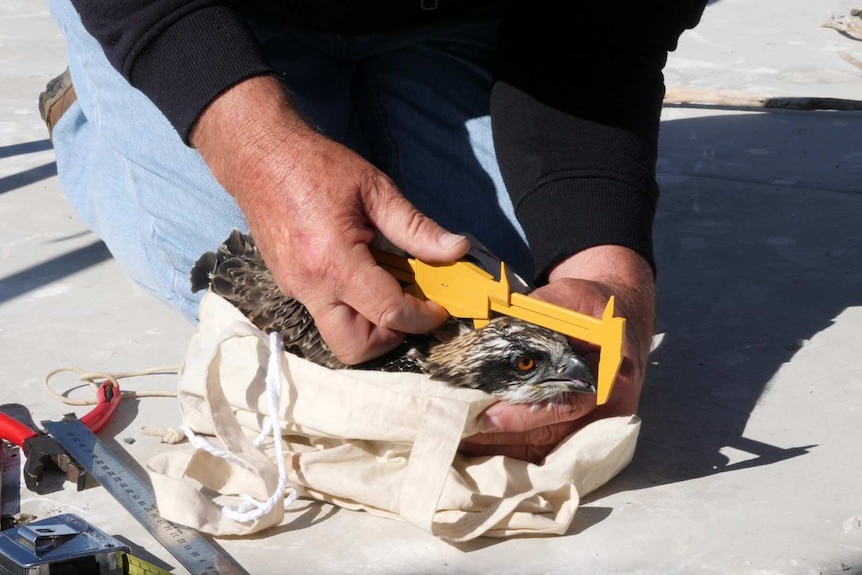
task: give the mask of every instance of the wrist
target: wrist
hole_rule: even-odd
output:
[[[212,101],[202,114],[190,132],[190,141],[199,152],[216,178],[228,192],[236,198],[241,207],[254,196],[271,188],[271,182],[283,179],[290,170],[291,154],[284,154],[297,139],[317,134],[290,104],[287,91],[278,79],[272,76],[256,76],[244,80],[230,87]]]
[[[648,260],[632,249],[616,245],[601,245],[579,252],[560,262],[549,273],[549,283],[567,279],[592,281],[605,286],[607,296],[615,296],[617,314],[634,321],[632,327],[641,333],[639,339],[647,340],[651,338],[655,323],[655,280],[653,270]]]
[[[215,97],[207,106],[190,130],[189,139],[196,148],[205,147],[211,143],[231,143],[237,148],[251,140],[268,135],[275,138],[292,130],[307,130],[311,129],[291,104],[288,92],[280,80],[273,75],[261,75],[250,77],[234,84]]]
[[[602,245],[592,247],[572,255],[558,263],[554,266],[549,274],[549,282],[565,278],[590,280],[613,284],[621,284],[626,286],[651,289],[654,284],[654,274],[649,262],[637,252],[627,247],[615,245]]]

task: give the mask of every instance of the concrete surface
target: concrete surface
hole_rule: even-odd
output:
[[[642,405],[643,429],[635,461],[622,475],[585,501],[569,533],[563,537],[482,540],[466,545],[450,545],[400,523],[315,504],[299,506],[294,523],[248,540],[220,541],[252,573],[524,573],[629,573],[862,574],[862,114],[843,112],[768,112],[702,108],[665,108],[659,166],[663,193],[657,221],[661,343],[655,352]],[[45,392],[40,381],[53,368],[70,364],[89,370],[130,370],[180,362],[192,327],[129,282],[101,244],[70,213],[58,184],[51,146],[36,108],[37,94],[66,65],[62,41],[41,0],[7,0],[0,5],[0,359],[0,404],[22,404],[37,422],[70,410]],[[720,0],[710,5],[700,27],[686,34],[666,69],[668,86],[743,90],[759,94],[862,98],[862,73],[837,56],[843,50],[862,60],[862,43],[818,25],[832,13],[843,14],[855,7],[844,0]],[[138,554],[173,569],[172,559],[99,488],[77,493],[68,488],[44,497],[4,490],[4,510],[42,516],[73,511],[136,544]],[[178,415],[173,399],[126,400],[109,430],[114,448],[141,463],[163,446],[140,433],[141,426],[173,423]],[[126,383],[126,389],[169,389],[172,376],[156,376]],[[65,389],[74,383],[69,375],[56,384]]]

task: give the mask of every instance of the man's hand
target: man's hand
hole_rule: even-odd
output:
[[[196,123],[191,139],[221,184],[232,194],[245,214],[256,243],[283,292],[303,303],[310,311],[325,341],[340,360],[351,365],[380,355],[400,344],[404,332],[424,333],[440,325],[448,316],[441,306],[404,294],[398,282],[375,262],[368,246],[378,231],[398,247],[427,262],[453,261],[469,250],[467,238],[447,232],[412,206],[388,177],[351,150],[319,134],[307,124],[291,106],[280,82],[274,77],[256,77],[238,83],[215,99]]]
[[[654,278],[648,263],[635,252],[619,246],[598,246],[575,255],[556,266],[550,275],[549,284],[532,292],[532,296],[600,318],[610,295],[615,295],[615,315],[626,317],[626,335],[623,350],[623,361],[611,396],[607,404],[597,407],[595,396],[575,394],[565,403],[544,407],[497,403],[488,408],[483,415],[482,424],[485,432],[462,441],[461,452],[471,455],[503,455],[538,463],[565,438],[588,423],[601,418],[636,413],[643,382],[655,324]],[[573,347],[584,355],[595,366],[598,362],[598,353],[581,342],[572,341]]]

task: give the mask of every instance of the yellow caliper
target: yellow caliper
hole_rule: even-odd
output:
[[[614,316],[614,297],[609,300],[600,319],[512,291],[505,264],[500,262],[500,280],[472,262],[464,260],[443,264],[427,264],[417,259],[374,249],[374,255],[379,264],[405,285],[405,292],[438,303],[453,317],[472,319],[477,329],[487,324],[495,312],[521,319],[600,347],[600,356],[597,383],[597,401],[599,405],[606,403],[610,396],[621,364],[625,324],[625,318]]]

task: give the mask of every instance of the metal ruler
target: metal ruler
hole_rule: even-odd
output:
[[[150,485],[146,483],[126,465],[79,420],[73,415],[68,415],[58,422],[41,422],[50,435],[80,464],[192,575],[249,575],[246,571],[232,558],[195,530],[175,524],[160,516],[157,507],[155,494]]]

